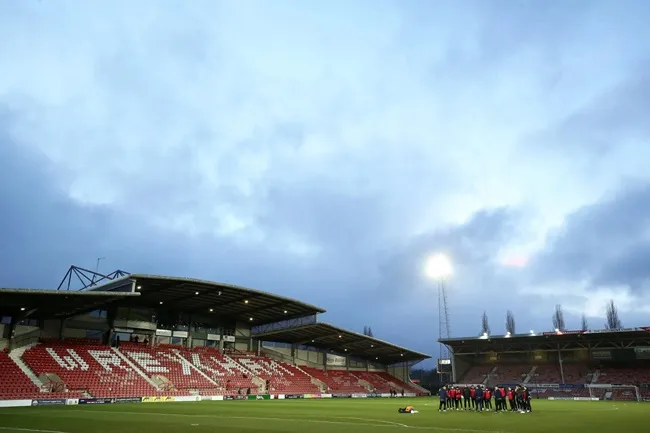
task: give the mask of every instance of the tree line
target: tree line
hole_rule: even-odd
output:
[[[623,329],[623,325],[618,313],[618,309],[613,300],[610,300],[606,305],[606,314],[605,329],[610,330],[618,330]],[[567,330],[563,309],[561,304],[557,304],[552,315],[552,329],[556,331],[562,332]],[[509,310],[506,312],[505,325],[506,334],[513,335],[516,333],[516,323],[514,313]],[[491,335],[491,333],[488,316],[484,310],[481,321],[481,330],[479,336]],[[585,331],[589,330],[587,317],[584,313],[581,318],[581,330]]]

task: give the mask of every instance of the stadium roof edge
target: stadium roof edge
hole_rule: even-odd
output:
[[[169,308],[194,316],[200,322],[209,322],[211,317],[229,319],[249,323],[254,326],[313,316],[326,312],[325,309],[291,298],[267,292],[226,283],[221,283],[193,278],[165,276],[133,273],[125,276],[113,279],[102,284],[89,287],[84,291],[138,292],[142,294],[141,298],[123,302],[121,306],[132,308]]]
[[[291,298],[260,290],[245,287],[227,283],[222,283],[206,280],[184,277],[165,276],[148,274],[138,274],[134,273],[123,277],[109,281],[107,283],[87,289],[86,291],[92,291],[101,290],[107,287],[118,286],[122,282],[129,280],[148,280],[171,281],[175,281],[183,283],[190,283],[204,285],[221,288],[226,288],[239,291],[243,293],[248,293],[252,295],[257,295],[271,297],[280,300],[284,300],[304,307],[320,314],[325,313],[326,310],[320,307]]]
[[[84,292],[72,292],[41,289],[3,288],[0,291],[0,314],[20,318],[34,317],[45,318],[62,318],[85,313],[102,307],[108,304],[129,298],[138,298],[140,293],[108,292],[104,291]]]
[[[334,351],[368,360],[377,360],[383,363],[390,361],[394,363],[413,361],[419,361],[432,358],[429,355],[396,345],[380,339],[366,335],[324,322],[313,323],[264,331],[252,334],[253,337],[261,340],[310,346]]]
[[[627,328],[616,330],[583,330],[555,331],[549,331],[537,333],[528,333],[507,335],[507,334],[483,336],[450,338],[444,338],[437,340],[442,343],[449,343],[473,341],[477,341],[496,340],[501,339],[508,340],[516,338],[554,337],[552,336],[562,337],[580,335],[610,335],[623,334],[633,332],[646,332],[650,331],[650,327],[638,327],[634,328]]]
[[[518,351],[533,350],[564,350],[597,348],[604,348],[603,344],[607,343],[608,347],[619,348],[627,347],[632,344],[650,345],[650,327],[641,327],[618,330],[584,331],[571,331],[557,332],[551,331],[534,334],[514,334],[510,336],[502,335],[483,337],[473,337],[440,339],[439,342],[448,346],[457,354],[468,354],[504,350]]]

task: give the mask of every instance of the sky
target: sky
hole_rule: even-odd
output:
[[[551,330],[555,304],[562,304],[568,328],[578,328],[583,313],[592,329],[604,328],[604,305],[613,298],[625,327],[647,326],[650,309],[650,55],[649,4],[644,1],[413,1],[152,1],[0,0],[0,287],[55,288],[70,264],[93,269],[99,256],[104,273],[119,268],[131,272],[193,277],[247,286],[303,300],[329,310],[321,319],[360,332],[369,324],[376,337],[436,356],[438,348],[437,283],[423,272],[427,258],[441,252],[451,259],[454,274],[446,282],[452,336],[477,336],[486,310],[493,334],[504,333],[506,310],[513,311],[518,332]]]

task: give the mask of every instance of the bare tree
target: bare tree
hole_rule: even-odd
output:
[[[613,300],[610,300],[606,306],[606,329],[611,330],[619,330],[623,328],[621,321],[618,314],[618,310]]]
[[[515,319],[513,314],[509,309],[506,314],[506,332],[513,335],[515,334]]]
[[[553,326],[555,330],[556,329],[560,331],[564,331],[566,330],[562,306],[558,303],[555,308],[555,311],[552,318],[553,322]]]
[[[484,311],[482,318],[482,326],[481,335],[490,335],[490,330],[487,313]]]
[[[374,337],[373,332],[370,326],[368,326],[368,333],[366,335],[370,337]]]
[[[581,326],[581,330],[583,331],[587,331],[588,329],[588,323],[587,318],[585,314],[583,314],[582,317]]]

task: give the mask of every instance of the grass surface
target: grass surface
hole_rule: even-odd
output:
[[[458,433],[517,433],[532,432],[649,433],[650,403],[559,401],[533,400],[533,413],[456,412],[438,413],[437,399],[425,398],[401,399],[352,399],[240,401],[95,405],[54,407],[0,408],[0,431],[10,433],[161,433],[229,433],[233,432],[268,433],[276,432],[317,433],[335,432],[346,433],[388,433],[407,430]],[[421,412],[417,414],[397,414],[397,408],[411,403]]]

